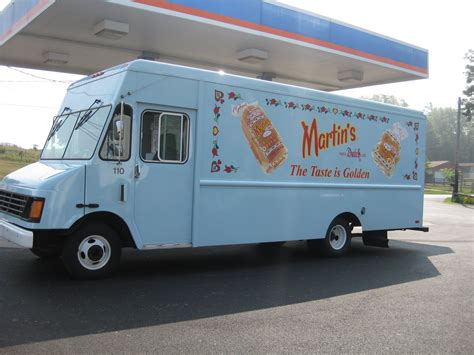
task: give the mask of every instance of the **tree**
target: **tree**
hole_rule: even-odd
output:
[[[364,96],[361,98],[365,99],[394,105],[403,107],[407,107],[409,106],[407,102],[402,98],[399,98],[392,95],[379,94],[375,94],[370,97],[369,96],[365,97]]]
[[[446,180],[449,184],[453,184],[454,182],[455,174],[454,169],[446,168],[445,169],[441,169],[441,172],[444,176]]]
[[[432,160],[446,160],[453,161],[455,153],[456,131],[457,111],[452,108],[441,108],[433,107],[427,117],[427,141],[426,145],[427,159]],[[461,130],[459,160],[461,162],[474,162],[474,141],[472,138],[474,135],[474,129],[471,123],[461,119]]]
[[[467,97],[463,99],[463,108],[462,110],[464,115],[466,115],[468,120],[471,119],[470,115],[474,114],[474,50],[470,49],[465,56],[469,63],[465,67],[467,71],[465,72],[466,76],[466,81],[467,87],[462,93]]]

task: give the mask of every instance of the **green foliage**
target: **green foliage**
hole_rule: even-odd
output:
[[[442,174],[444,175],[446,179],[450,184],[454,183],[455,176],[455,172],[454,169],[446,168],[445,169],[441,169]]]
[[[427,116],[427,140],[426,144],[427,160],[434,161],[446,160],[450,161],[454,161],[456,136],[457,110],[453,108],[437,108],[431,106]],[[460,149],[459,162],[474,162],[474,128],[471,122],[461,119],[461,126]]]
[[[466,66],[466,84],[467,84],[466,88],[463,92],[466,97],[463,100],[463,114],[467,117],[468,121],[474,113],[474,50],[470,49],[465,57],[468,62]]]
[[[380,102],[384,103],[403,107],[407,107],[409,106],[407,102],[402,98],[399,98],[392,95],[379,94],[375,94],[370,97],[361,97],[364,99]]]
[[[468,195],[469,196],[458,196],[456,200],[457,201],[453,201],[451,197],[446,198],[444,201],[446,203],[459,203],[465,205],[474,205],[474,198]]]
[[[38,161],[40,156],[40,151],[33,149],[24,149],[20,147],[14,145],[8,144],[0,144],[0,160],[5,160],[15,162],[32,163]]]

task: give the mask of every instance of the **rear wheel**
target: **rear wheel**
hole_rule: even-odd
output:
[[[90,224],[81,228],[69,237],[64,246],[62,253],[63,262],[72,277],[79,279],[96,279],[105,277],[111,274],[117,267],[119,263],[121,254],[121,245],[120,238],[114,230],[106,225],[102,224]]]
[[[348,252],[350,248],[351,236],[351,226],[345,219],[341,218],[335,218],[328,228],[326,235],[324,239],[316,240],[308,240],[308,246],[313,250],[325,256],[332,257],[336,257],[341,256]]]

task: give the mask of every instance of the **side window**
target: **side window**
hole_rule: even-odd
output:
[[[122,117],[121,112],[121,108],[119,104],[114,112],[112,119],[110,123],[100,151],[100,158],[104,160],[121,160],[125,161],[130,158],[131,142],[132,111],[129,105],[124,105],[124,112]]]
[[[141,148],[141,158],[145,161],[150,161],[174,163],[182,163],[187,160],[189,152],[189,118],[185,114],[165,112],[149,111],[145,111],[142,117]]]

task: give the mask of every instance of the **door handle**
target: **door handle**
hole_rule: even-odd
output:
[[[141,174],[141,168],[139,164],[136,164],[135,167],[134,172],[134,176],[135,178],[139,178]]]
[[[76,208],[99,208],[99,204],[94,203],[88,204],[83,204],[79,203],[81,204],[76,204]]]

